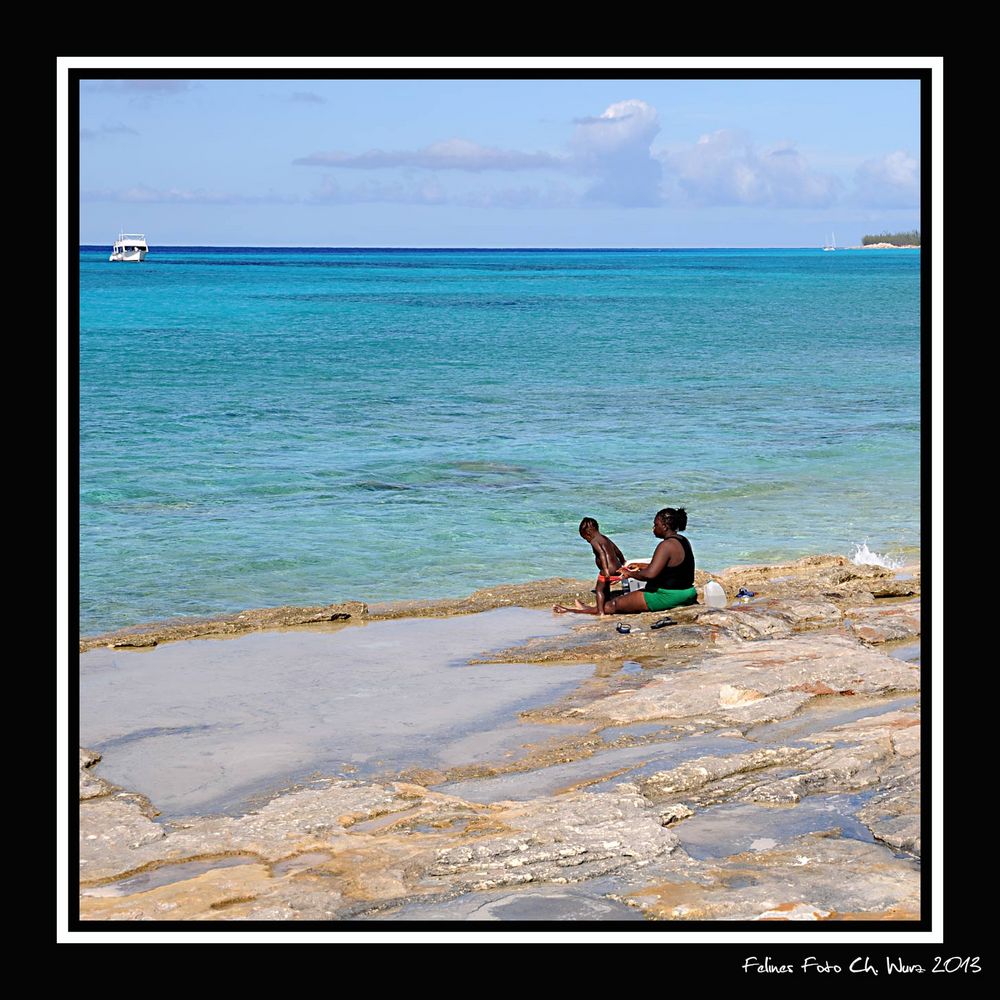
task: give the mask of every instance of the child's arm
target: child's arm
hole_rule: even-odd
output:
[[[619,547],[615,543],[611,543],[615,558],[619,567],[626,565],[626,559]]]

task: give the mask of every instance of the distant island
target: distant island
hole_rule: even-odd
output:
[[[876,235],[865,235],[862,240],[862,248],[919,248],[921,243],[919,230],[901,233],[884,233]]]

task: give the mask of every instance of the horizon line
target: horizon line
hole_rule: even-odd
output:
[[[569,246],[533,246],[513,245],[509,246],[445,245],[341,245],[287,244],[220,244],[172,243],[158,245],[163,249],[186,247],[205,249],[277,249],[348,250],[535,250],[543,251],[564,250],[671,250],[752,249],[756,250],[773,249],[824,249],[818,245],[774,245],[744,246],[705,245],[651,246],[601,246],[591,245]],[[106,248],[106,241],[94,243],[79,243],[78,248]],[[860,245],[844,246],[836,249],[847,249],[862,248]]]

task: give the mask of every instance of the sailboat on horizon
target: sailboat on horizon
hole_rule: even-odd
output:
[[[824,251],[836,251],[835,233],[831,233],[831,243],[828,245],[823,247]]]

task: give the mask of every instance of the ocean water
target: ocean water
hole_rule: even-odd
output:
[[[106,247],[80,249],[80,630],[85,634],[144,621],[265,606],[459,595],[490,584],[595,572],[590,549],[576,534],[580,518],[592,515],[631,558],[650,555],[652,515],[663,506],[685,506],[698,566],[708,569],[827,552],[849,555],[859,544],[898,560],[919,552],[919,252],[788,250],[337,250],[154,248],[145,264],[110,264]]]

